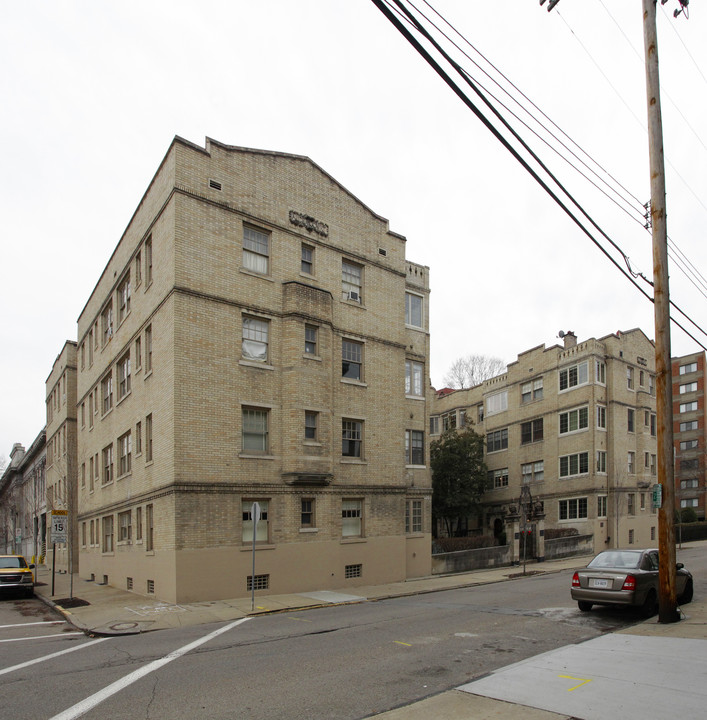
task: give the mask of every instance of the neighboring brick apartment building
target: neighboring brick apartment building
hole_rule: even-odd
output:
[[[67,340],[55,361],[45,383],[46,397],[46,457],[47,563],[60,572],[69,572],[70,562],[74,572],[78,571],[77,534],[77,422],[77,367],[77,342]],[[52,556],[53,546],[51,542],[51,513],[56,510],[65,510],[70,521],[69,530],[72,534],[73,543],[56,544],[55,564]]]
[[[705,351],[672,359],[673,399],[673,421],[675,460],[676,505],[678,509],[693,508],[700,520],[705,520],[705,489],[707,485],[705,472],[707,445],[707,405],[705,401]]]
[[[513,506],[517,507],[523,485],[529,486],[533,502],[542,502],[545,528],[575,527],[580,534],[593,535],[594,550],[627,545],[649,546],[657,541],[657,514],[652,508],[651,485],[657,481],[655,379],[654,345],[641,330],[636,329],[578,343],[574,333],[564,334],[564,347],[542,345],[520,354],[504,373],[473,388],[439,395],[431,406],[430,431],[432,440],[448,427],[471,423],[477,432],[486,436],[486,459],[489,475],[480,522],[475,529],[498,536],[507,530],[505,520]]]
[[[396,581],[430,574],[430,481],[428,465],[427,396],[429,384],[429,269],[405,260],[405,238],[388,230],[388,224],[307,157],[228,146],[208,139],[205,148],[175,138],[78,319],[78,387],[79,539],[81,576],[174,602],[245,596],[254,588],[274,594]],[[252,571],[253,502],[259,503],[255,576]]]

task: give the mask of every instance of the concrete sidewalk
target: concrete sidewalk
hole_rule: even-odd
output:
[[[684,720],[703,718],[707,701],[707,601],[698,598],[684,608],[681,622],[662,625],[653,618],[618,632],[607,634],[577,645],[569,645],[502,668],[468,684],[422,701],[374,716],[382,720],[427,720],[434,716],[446,720],[506,718],[510,720],[548,720],[562,718],[605,720],[627,711],[646,720],[661,719],[676,713]],[[56,574],[53,596],[49,569],[39,568],[36,595],[62,613],[68,621],[89,634],[117,635],[235,620],[243,617],[346,603],[365,602],[498,582],[523,582],[522,567],[505,567],[389,584],[275,596],[256,596],[253,609],[249,598],[172,605],[73,576],[73,596],[86,604],[62,602],[70,595],[70,576]],[[527,574],[559,572],[585,566],[591,555],[537,564],[527,564]]]

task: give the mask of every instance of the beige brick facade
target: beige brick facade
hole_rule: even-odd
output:
[[[249,594],[252,571],[252,504],[258,501],[265,514],[258,526],[255,586],[271,594],[379,583],[430,574],[430,494],[426,399],[429,371],[429,269],[405,260],[405,239],[308,158],[225,146],[209,139],[204,149],[176,138],[80,315],[78,331],[78,464],[86,468],[79,494],[80,575],[176,603]]]
[[[77,460],[77,421],[76,404],[77,382],[77,344],[73,341],[67,341],[55,361],[45,384],[47,413],[46,436],[46,491],[47,529],[46,556],[47,563],[54,566],[58,572],[68,572],[70,564],[74,573],[78,568],[78,555],[75,551],[77,538],[77,485],[80,470]],[[51,541],[51,513],[58,510],[68,512],[69,530],[72,534],[73,542],[61,543],[54,546]],[[51,558],[55,550],[55,560]]]
[[[529,486],[533,501],[543,502],[545,528],[576,528],[579,533],[593,536],[594,550],[629,545],[646,546],[657,545],[657,514],[652,507],[651,487],[656,481],[655,353],[653,343],[638,329],[578,343],[573,333],[566,334],[563,346],[540,346],[520,354],[515,362],[509,364],[506,373],[472,388],[437,397],[431,406],[431,439],[450,423],[469,423],[488,440],[485,455],[489,471],[487,490],[483,497],[483,512],[475,529],[489,534],[509,531],[505,519],[513,505],[517,508],[523,484]]]

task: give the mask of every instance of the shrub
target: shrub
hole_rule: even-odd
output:
[[[496,546],[499,544],[495,537],[488,535],[476,535],[464,537],[451,537],[437,538],[433,541],[432,550],[433,554],[448,552],[452,552]]]

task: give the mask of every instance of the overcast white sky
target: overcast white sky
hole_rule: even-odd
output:
[[[229,144],[308,155],[408,239],[407,258],[431,267],[432,383],[438,388],[452,360],[469,353],[496,355],[508,362],[534,345],[556,343],[558,330],[574,330],[580,340],[638,326],[654,338],[653,308],[532,180],[392,27],[370,0],[149,0],[2,3],[0,30],[0,198],[3,278],[0,287],[0,453],[8,458],[14,441],[29,446],[45,422],[45,380],[66,339],[76,339],[76,319],[175,134],[202,145],[206,135]],[[648,168],[641,0],[563,0],[550,14],[534,0],[430,0],[431,4],[560,127],[642,203],[650,197]],[[690,19],[671,17],[678,0],[658,8],[669,236],[700,272],[707,275],[707,42],[707,8],[692,2]],[[568,185],[599,225],[630,257],[634,267],[652,278],[650,234],[535,141],[534,147]],[[671,297],[702,326],[707,325],[705,298],[674,265],[671,269]],[[673,327],[673,356],[698,350],[696,343]]]

